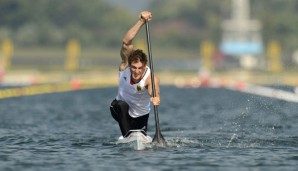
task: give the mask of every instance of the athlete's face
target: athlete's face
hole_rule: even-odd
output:
[[[131,63],[130,67],[132,78],[135,81],[139,81],[142,77],[145,71],[146,67],[147,66],[139,61],[137,62],[135,62]]]

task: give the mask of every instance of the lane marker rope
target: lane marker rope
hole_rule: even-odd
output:
[[[36,95],[41,94],[56,93],[63,92],[81,90],[90,89],[101,88],[110,87],[113,85],[106,84],[86,83],[82,83],[78,81],[73,81],[69,83],[62,83],[48,84],[44,84],[29,86],[13,88],[0,89],[0,99],[4,99],[16,97],[25,96]]]
[[[182,80],[179,80],[176,84],[176,86],[181,88],[186,87],[197,88],[202,87],[219,88],[223,88],[235,91],[246,93],[254,94],[256,95],[268,97],[286,101],[298,103],[298,93],[296,93],[296,92],[298,88],[293,87],[293,92],[283,90],[264,86],[247,83],[243,81],[239,81],[231,80],[230,81],[218,79],[219,78],[202,78],[196,77],[189,81]]]

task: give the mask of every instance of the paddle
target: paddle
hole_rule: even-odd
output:
[[[146,26],[147,44],[148,48],[149,62],[151,71],[151,75],[152,91],[153,97],[157,97],[156,96],[154,77],[154,72],[152,56],[151,45],[149,30],[149,22],[147,21],[145,22]],[[156,130],[155,135],[152,141],[158,145],[163,146],[163,147],[166,146],[166,142],[164,138],[161,133],[159,123],[158,110],[158,106],[154,105],[155,122]]]

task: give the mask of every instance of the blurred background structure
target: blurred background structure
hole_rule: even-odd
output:
[[[222,41],[220,47],[221,52],[226,56],[236,57],[240,63],[241,67],[250,68],[256,68],[259,63],[261,57],[264,52],[263,48],[263,44],[261,32],[261,24],[259,20],[252,20],[250,17],[250,5],[249,0],[232,0],[231,13],[231,18],[222,22],[223,33],[222,34]],[[264,66],[258,66],[262,68]]]
[[[264,1],[252,0],[164,0],[140,1],[136,2],[132,0],[92,0],[88,1],[72,0],[36,0],[0,0],[0,55],[0,80],[3,85],[51,83],[70,81],[86,81],[100,83],[106,82],[117,83],[117,67],[120,61],[119,52],[123,35],[137,21],[139,12],[146,10],[152,11],[154,18],[151,25],[152,47],[156,68],[165,84],[173,84],[178,80],[186,80],[195,77],[214,75],[226,79],[239,79],[260,84],[281,84],[298,85],[298,80],[297,76],[298,27],[295,17],[298,12],[298,0],[292,0],[283,1],[277,0]],[[135,41],[137,47],[145,47],[145,33],[141,31]]]

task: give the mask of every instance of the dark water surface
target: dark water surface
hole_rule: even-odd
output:
[[[159,114],[162,133],[168,143],[168,147],[162,148],[153,146],[143,151],[136,151],[128,146],[115,144],[120,132],[118,126],[111,116],[108,107],[110,102],[116,94],[116,88],[110,88],[51,94],[0,100],[0,170],[44,171],[109,170],[233,170],[296,170],[298,166],[298,104],[221,89],[210,89],[206,88],[194,89],[180,89],[169,86],[161,87],[162,104],[159,108]],[[154,136],[154,115],[152,110],[149,122],[149,135]]]

